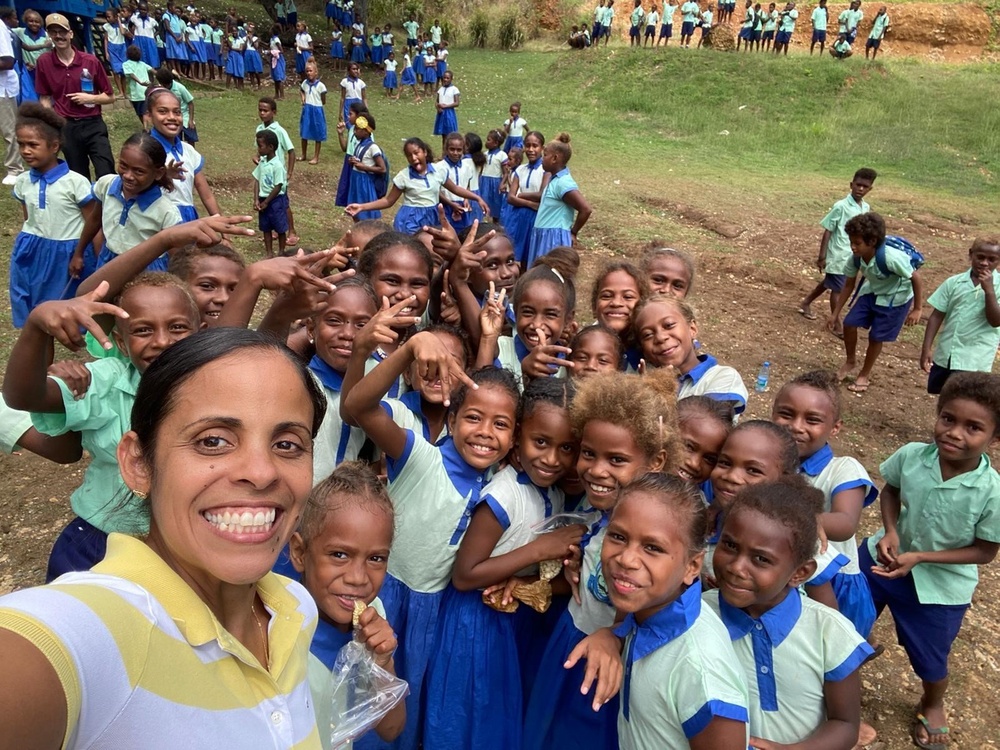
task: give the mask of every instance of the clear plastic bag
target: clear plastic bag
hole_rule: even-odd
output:
[[[352,640],[339,651],[331,674],[333,710],[329,729],[331,748],[342,747],[346,742],[356,739],[372,728],[409,693],[408,683],[375,664],[373,653],[357,640]]]
[[[588,525],[595,519],[595,511],[590,512],[571,512],[555,514],[545,519],[532,527],[532,531],[537,535],[553,531],[568,526],[576,524]]]

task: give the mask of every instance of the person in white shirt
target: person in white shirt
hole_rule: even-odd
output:
[[[6,145],[4,164],[7,172],[1,183],[6,186],[12,186],[20,173],[24,171],[15,135],[15,127],[17,112],[17,98],[20,92],[20,86],[17,74],[14,69],[15,61],[11,28],[18,24],[16,11],[9,7],[2,7],[0,13],[4,23],[0,25],[0,132]]]

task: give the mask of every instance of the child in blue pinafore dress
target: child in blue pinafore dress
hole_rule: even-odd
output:
[[[307,159],[308,141],[315,141],[315,146],[313,159],[309,160],[309,164],[318,164],[322,144],[327,138],[327,128],[325,116],[325,108],[327,88],[319,79],[318,67],[313,59],[305,65],[305,73],[306,79],[300,85],[300,92],[302,107],[300,118],[300,136],[302,143],[302,150],[299,160]]]
[[[383,63],[384,70],[383,87],[388,98],[398,99],[399,95],[397,91],[398,85],[397,69],[398,63],[395,58],[394,52],[390,51]]]
[[[275,99],[283,99],[284,91],[284,82],[287,76],[286,69],[286,63],[283,51],[283,46],[280,37],[280,28],[276,23],[271,30],[271,37],[269,43],[269,50],[268,63],[270,75],[274,85],[275,91]]]
[[[313,56],[313,40],[307,29],[307,25],[303,22],[299,22],[296,26],[295,46],[296,50],[295,65],[296,73],[300,76],[304,76],[306,63]]]
[[[125,85],[125,80],[122,70],[122,66],[125,61],[127,45],[122,23],[118,19],[118,13],[116,9],[110,7],[106,12],[107,21],[102,27],[105,34],[104,41],[106,58],[114,75],[123,98],[127,96]]]
[[[341,80],[340,85],[341,92],[340,103],[342,122],[348,122],[350,107],[357,101],[367,110],[367,101],[366,84],[360,77],[360,64],[352,60],[348,65],[347,76]]]
[[[458,131],[457,115],[456,110],[460,103],[460,91],[453,84],[453,74],[448,70],[443,78],[440,86],[437,91],[437,113],[434,126],[433,133],[442,136],[442,149],[445,149],[444,139],[450,134]],[[427,80],[425,70],[425,82]]]
[[[543,155],[543,168],[551,176],[543,191],[533,230],[526,265],[531,266],[537,258],[544,256],[554,248],[561,246],[572,246],[578,233],[589,219],[591,209],[569,172],[566,166],[572,154],[568,134],[562,133],[546,146]]]
[[[330,58],[335,61],[335,65],[344,58],[343,33],[340,27],[339,23],[335,23],[333,30],[331,32],[331,40],[329,52]]]
[[[376,189],[376,174],[384,177],[387,168],[381,148],[372,140],[372,133],[375,128],[375,119],[368,113],[355,118],[354,133],[357,144],[349,160],[352,170],[348,194],[348,204],[372,202],[382,197]],[[354,217],[355,221],[381,218],[381,210],[372,210],[358,213]]]
[[[525,137],[524,157],[526,162],[517,167],[512,175],[507,195],[507,202],[510,209],[503,217],[504,226],[513,244],[518,262],[525,266],[528,255],[542,190],[548,176],[543,168],[542,151],[545,142],[542,134],[536,131],[530,131]],[[530,197],[522,197],[525,193]]]
[[[503,140],[503,132],[497,129],[492,129],[486,136],[486,162],[483,166],[479,179],[480,194],[490,207],[490,215],[495,223],[500,222],[503,204],[503,197],[500,191],[504,169],[507,164],[507,155],[500,147]]]

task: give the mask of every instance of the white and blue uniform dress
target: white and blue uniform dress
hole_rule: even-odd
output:
[[[403,192],[403,204],[397,212],[393,224],[395,230],[411,235],[419,231],[423,225],[439,227],[437,208],[440,200],[440,191],[448,178],[448,172],[428,163],[425,173],[421,174],[409,167],[397,173],[392,183]]]
[[[415,85],[417,82],[415,72],[411,61],[409,53],[404,53],[404,65],[401,77],[401,86]]]
[[[437,68],[437,58],[432,46],[424,50],[423,63],[423,81],[425,84],[430,83],[437,83],[438,79]]]
[[[299,85],[305,95],[305,99],[300,116],[300,136],[302,140],[322,142],[327,141],[327,127],[322,97],[327,91],[325,84],[318,80],[312,81],[306,79]]]
[[[840,613],[853,623],[861,637],[867,638],[876,619],[876,612],[867,580],[860,570],[856,536],[844,541],[828,540],[828,550],[843,556],[842,565],[836,574],[829,579],[834,591]],[[825,498],[824,512],[831,512],[833,497],[840,492],[858,488],[864,488],[864,507],[871,505],[879,494],[865,469],[857,460],[850,457],[835,457],[831,448],[828,444],[801,462],[801,471],[812,486],[822,491]],[[815,577],[806,582],[806,587],[814,583]],[[817,570],[817,576],[821,571],[821,564]]]
[[[482,590],[459,591],[449,584],[442,601],[435,648],[428,667],[425,691],[427,708],[423,741],[424,747],[475,748],[479,750],[518,750],[521,746],[523,702],[519,652],[516,631],[517,614],[523,609],[534,612],[523,604],[516,613],[501,613],[482,602]],[[533,485],[528,475],[509,466],[494,477],[482,492],[481,502],[486,504],[504,530],[490,557],[496,557],[524,546],[535,539],[534,526],[553,514],[562,511],[563,495],[557,488],[544,490]],[[520,576],[537,575],[537,565],[516,573]]]
[[[305,73],[305,63],[314,55],[309,47],[312,45],[312,37],[306,32],[296,33],[295,41],[296,47],[295,66],[297,74],[301,76]]]
[[[340,86],[344,93],[344,100],[342,118],[345,123],[349,122],[349,113],[351,104],[355,102],[363,102],[363,91],[366,87],[365,82],[359,78],[354,78],[347,76],[341,80]]]
[[[696,581],[671,603],[638,624],[634,614],[629,614],[614,633],[625,638],[623,657],[625,670],[620,698],[620,711],[617,719],[618,737],[622,750],[638,750],[646,748],[683,749],[717,717],[743,723],[746,727],[746,741],[750,737],[748,719],[749,696],[745,678],[736,657],[726,628],[713,610],[702,602],[702,586]]]
[[[425,73],[423,51],[418,44],[412,62],[416,77],[421,81],[423,81],[424,71]]]
[[[553,248],[561,246],[572,246],[573,240],[571,232],[576,213],[574,209],[563,201],[563,197],[570,192],[578,190],[578,185],[570,174],[568,169],[564,168],[552,176],[542,195],[533,230],[526,264],[530,266],[539,258],[549,253]]]
[[[348,197],[353,170],[349,161],[357,146],[358,141],[355,135],[355,126],[348,124],[346,131],[346,143],[347,147],[344,155],[335,198],[335,206],[345,206],[349,205]]]
[[[479,177],[479,184],[481,196],[490,208],[491,215],[495,220],[500,221],[504,203],[500,189],[503,172],[503,166],[507,161],[507,155],[502,149],[488,150],[486,154],[486,162]]]
[[[526,710],[523,743],[524,750],[550,750],[554,748],[570,748],[574,750],[616,750],[618,746],[617,716],[619,697],[613,698],[597,712],[592,711],[592,695],[581,695],[580,688],[584,679],[586,667],[583,659],[569,670],[563,666],[571,651],[587,636],[602,628],[613,626],[615,618],[615,609],[609,598],[600,560],[600,553],[609,518],[609,511],[594,511],[588,530],[581,541],[582,556],[579,589],[581,604],[572,599],[556,624],[540,662]]]
[[[120,75],[122,74],[122,65],[126,58],[126,51],[127,47],[123,30],[120,21],[114,24],[106,23],[103,26],[106,40],[110,66],[113,73]]]
[[[97,265],[91,246],[84,249],[84,269],[78,280],[69,277],[69,265],[84,226],[81,208],[94,199],[88,179],[70,170],[64,161],[58,161],[56,165],[44,173],[31,169],[18,175],[13,188],[13,196],[25,206],[27,217],[14,241],[10,262],[9,291],[13,324],[18,328],[23,327],[31,311],[42,302],[73,298],[80,283]]]
[[[340,60],[344,58],[343,36],[343,32],[339,30],[333,30],[331,33],[331,40],[329,54],[332,59]]]
[[[352,167],[348,193],[348,203],[368,203],[384,197],[376,193],[375,174]],[[369,137],[359,142],[354,151],[353,156],[359,160],[365,167],[374,167],[376,163],[376,157],[382,155],[381,148]],[[360,211],[354,218],[355,222],[370,219],[381,219],[381,210]]]
[[[102,205],[102,227],[105,237],[105,244],[97,260],[97,268],[167,228],[183,222],[177,207],[158,185],[154,184],[134,197],[127,200],[123,194],[122,179],[116,175],[105,175],[98,179],[93,188],[93,195]],[[165,253],[147,266],[147,271],[167,271],[169,255]]]
[[[166,162],[167,167],[176,162],[182,162],[184,169],[184,175],[179,179],[173,180],[173,191],[168,191],[166,195],[177,207],[183,222],[195,221],[199,216],[194,204],[194,185],[195,177],[204,167],[204,158],[191,144],[178,138],[172,143],[154,129],[149,133],[164,146],[167,156]]]
[[[244,52],[245,72],[248,74],[252,73],[259,74],[263,73],[263,68],[261,56],[256,46],[260,40],[255,36],[248,40],[246,48]]]
[[[269,46],[269,50],[278,52],[276,58],[272,53],[271,58],[274,62],[270,66],[270,76],[274,82],[283,82],[286,78],[286,63],[283,52],[283,48],[279,36],[274,36],[270,39]]]
[[[465,187],[465,183],[468,177],[464,159],[453,163],[447,156],[435,164],[435,168],[446,173],[448,177],[456,186]],[[447,219],[457,233],[471,224],[471,211],[462,213],[461,217],[457,220],[453,218],[451,210],[447,208],[446,213]],[[465,203],[465,199],[445,189],[443,192],[445,197],[461,205]]]
[[[373,65],[379,66],[383,63],[382,50],[382,36],[379,32],[370,36],[370,58]]]
[[[398,61],[386,59],[383,64],[384,66],[385,74],[383,80],[383,87],[390,90],[398,88],[398,77],[396,72],[398,65]]]
[[[360,64],[364,64],[365,60],[365,53],[366,43],[364,37],[353,32],[351,39],[350,61]]]
[[[448,69],[448,65],[447,61],[448,51],[447,49],[442,49],[437,51],[436,56],[436,71],[438,79],[440,80]]]
[[[339,464],[357,459],[367,436],[360,428],[353,427],[342,420],[340,416],[340,402],[344,373],[339,373],[317,355],[314,355],[308,366],[313,375],[322,387],[327,400],[327,412],[315,439],[313,457],[314,485],[326,479]]]
[[[516,118],[508,118],[504,124],[508,130],[508,134],[503,146],[503,150],[507,152],[514,147],[523,148],[525,131],[527,124],[525,119],[519,116]]]
[[[133,43],[140,49],[143,61],[155,68],[159,67],[160,63],[158,48],[156,42],[156,36],[157,22],[151,17],[142,19],[137,12],[130,20],[133,27]]]
[[[169,33],[165,34],[165,53],[166,59],[184,61],[188,60],[188,56],[187,49],[183,40],[186,23],[180,17],[166,11],[161,18],[167,25]],[[174,35],[182,37],[179,41]]]
[[[509,236],[515,251],[515,256],[519,263],[524,264],[527,259],[537,215],[537,211],[532,208],[521,206],[512,206],[508,204],[502,218],[503,225]],[[519,192],[531,193],[540,191],[544,175],[540,158],[533,163],[523,164],[515,170],[519,183]]]
[[[435,436],[431,434],[429,423],[422,410],[422,398],[420,392],[416,390],[412,390],[392,398],[386,398],[381,401],[381,406],[399,427],[417,432],[428,442],[436,443],[450,435],[447,420],[443,423],[441,434]]]
[[[714,400],[732,402],[736,414],[740,415],[745,409],[748,393],[740,375],[734,368],[722,365],[712,356],[707,354],[701,354],[697,356],[700,363],[686,373],[680,376],[677,396],[678,400],[691,396],[700,395],[706,396]]]
[[[199,62],[204,63],[214,63],[215,57],[214,48],[212,44],[212,27],[203,21],[196,26],[198,38],[196,42],[196,46],[199,50],[198,55]]]
[[[407,724],[395,747],[410,750],[417,749],[423,730],[422,712],[425,674],[433,651],[441,604],[451,577],[454,560],[474,509],[480,502],[483,488],[488,482],[488,473],[470,466],[459,454],[451,437],[433,445],[408,429],[404,451],[399,458],[386,457],[388,493],[394,505],[396,527],[386,576],[381,593],[387,616],[399,638],[395,659],[397,674],[409,684],[410,692],[406,700]],[[441,747],[433,742],[425,747]]]
[[[458,131],[457,114],[453,106],[436,113],[433,134],[444,136]],[[437,102],[441,105],[453,105],[461,93],[454,85],[440,87],[437,91]],[[427,71],[423,78],[427,82]]]
[[[716,589],[703,594],[704,605],[719,615],[731,639],[735,656],[748,684],[749,696],[749,729],[751,735],[785,745],[796,744],[806,739],[827,719],[824,688],[826,682],[839,682],[855,672],[872,653],[872,649],[841,614],[792,590],[781,602],[757,619],[727,603]]]
[[[225,68],[225,73],[235,78],[245,78],[245,60],[243,55],[243,51],[245,47],[245,40],[240,36],[235,37],[229,36],[229,52],[226,57]]]

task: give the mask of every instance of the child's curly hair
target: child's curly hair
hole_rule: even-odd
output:
[[[963,372],[950,376],[943,387],[936,406],[936,411],[938,415],[947,404],[958,399],[968,400],[978,404],[989,411],[993,420],[993,436],[1000,434],[1000,376],[982,372]]]
[[[885,240],[886,234],[886,228],[884,220],[879,213],[869,212],[851,218],[845,225],[844,230],[848,237],[858,237],[868,245],[880,246]]]
[[[681,461],[681,446],[677,424],[676,377],[672,371],[664,369],[648,373],[644,376],[616,372],[596,374],[580,383],[570,409],[573,428],[577,435],[581,435],[586,422],[601,421],[628,429],[645,456],[650,458],[665,450],[666,461],[663,471],[669,471]]]

